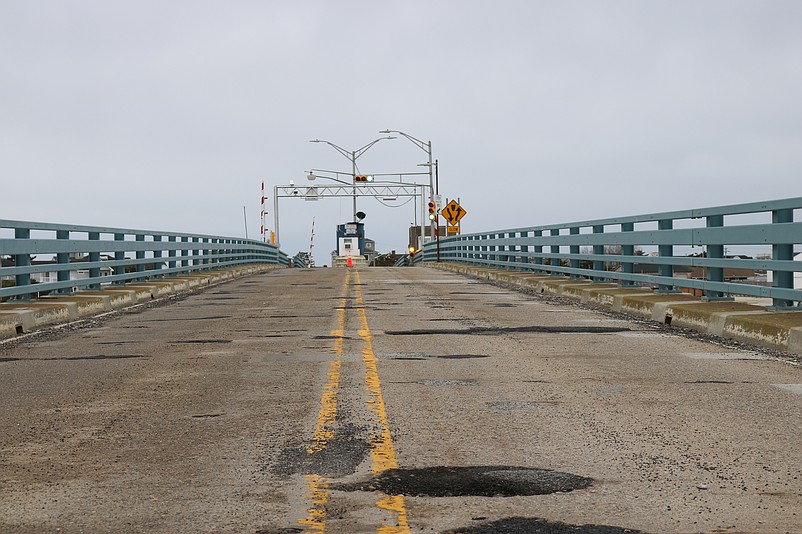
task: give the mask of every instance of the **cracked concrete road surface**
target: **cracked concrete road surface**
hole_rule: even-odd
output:
[[[182,298],[38,334],[0,346],[0,533],[209,532],[276,534],[299,532],[623,533],[628,532],[802,532],[802,369],[766,354],[727,348],[579,307],[550,302],[441,271],[419,268],[281,270],[240,279]]]

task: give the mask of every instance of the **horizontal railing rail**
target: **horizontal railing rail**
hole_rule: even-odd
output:
[[[441,238],[439,246],[440,261],[461,262],[604,282],[616,282],[623,286],[644,285],[653,286],[660,292],[674,292],[684,289],[699,290],[707,300],[730,300],[737,295],[772,298],[772,308],[797,310],[802,299],[802,289],[795,287],[795,273],[802,272],[802,261],[794,261],[795,250],[802,244],[801,197],[778,200],[540,226],[500,230]],[[771,285],[762,285],[749,281],[726,279],[725,274],[732,271],[765,271]],[[766,258],[748,258],[727,256],[727,247],[760,247],[768,251]],[[423,247],[423,262],[437,261],[436,243],[430,242]],[[675,255],[678,247],[700,247],[701,253],[684,256]],[[704,274],[700,279],[680,275],[685,269],[700,267]],[[645,255],[640,247],[657,249],[650,255]]]
[[[276,246],[258,241],[232,237],[130,229],[9,220],[0,220],[0,282],[0,298],[27,299],[40,293],[51,292],[58,294],[70,293],[78,289],[98,289],[107,284],[115,284],[241,265],[258,264],[288,265],[289,257]]]

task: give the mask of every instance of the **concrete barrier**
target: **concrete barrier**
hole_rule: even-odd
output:
[[[802,311],[774,311],[757,305],[734,301],[706,301],[685,293],[660,293],[641,287],[621,287],[615,284],[590,282],[586,280],[573,280],[563,276],[554,276],[446,262],[448,263],[425,263],[425,267],[443,269],[467,276],[529,290],[534,292],[573,299],[580,303],[587,304],[678,327],[691,329],[771,349],[802,355]]]
[[[235,267],[180,276],[173,278],[169,277],[120,285],[113,285],[100,290],[82,291],[69,295],[52,295],[29,301],[11,301],[0,304],[0,339],[8,339],[46,327],[66,323],[135,305],[140,304],[210,286],[240,277],[286,267],[277,265],[259,265],[253,266]]]

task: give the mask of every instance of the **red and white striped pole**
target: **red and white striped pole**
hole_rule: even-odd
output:
[[[262,241],[266,243],[266,237],[265,218],[266,214],[265,207],[265,183],[266,182],[262,181],[261,186],[261,225],[260,230],[262,237]]]
[[[309,251],[309,267],[314,267],[313,250],[314,245],[315,227],[315,219],[314,216],[312,220],[311,233]]]

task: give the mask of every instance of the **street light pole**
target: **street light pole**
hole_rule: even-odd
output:
[[[403,136],[428,154],[428,162],[424,165],[428,167],[429,181],[429,201],[434,203],[434,197],[435,193],[433,181],[433,175],[432,146],[430,140],[425,142],[410,135],[402,131],[386,129],[379,132],[385,134],[395,133]],[[435,212],[435,217],[431,222],[431,236],[434,238],[439,231],[438,214]],[[423,212],[422,210],[421,238],[423,243],[424,232],[423,221]],[[439,246],[439,234],[437,237]]]
[[[386,139],[395,139],[396,137],[387,135],[387,136],[378,138],[358,149],[350,152],[343,148],[329,141],[316,139],[309,141],[313,143],[326,143],[332,147],[352,162],[353,205],[353,220],[356,221],[357,206],[356,169],[356,160],[364,154],[367,150],[380,141]]]

